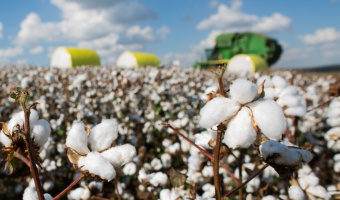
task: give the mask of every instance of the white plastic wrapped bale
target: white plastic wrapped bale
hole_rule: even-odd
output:
[[[241,75],[251,74],[258,71],[267,70],[268,66],[266,62],[262,57],[256,55],[252,55],[240,54],[231,58],[228,64],[227,70],[229,73]]]

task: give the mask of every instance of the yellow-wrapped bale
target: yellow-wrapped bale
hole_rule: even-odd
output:
[[[127,68],[139,67],[146,66],[159,66],[160,64],[160,62],[157,56],[153,54],[149,53],[140,52],[136,52],[124,51],[118,58],[116,64],[118,67]]]
[[[79,66],[99,66],[100,64],[100,59],[96,51],[89,49],[76,48],[66,47],[59,47],[53,52],[50,65],[51,67],[68,68],[73,68]]]

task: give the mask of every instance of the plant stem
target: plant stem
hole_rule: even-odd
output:
[[[169,128],[173,130],[173,131],[184,139],[192,145],[194,146],[205,155],[211,160],[213,161],[214,159],[214,157],[209,153],[197,145],[188,138],[181,133],[175,128],[171,125],[167,123],[165,123],[164,126]]]
[[[116,180],[115,182],[116,195],[118,199],[119,200],[121,200],[118,187],[118,183]]]
[[[221,199],[221,191],[219,173],[219,159],[221,142],[222,136],[225,131],[225,126],[221,124],[217,126],[217,134],[216,143],[214,151],[213,167],[214,177],[214,182],[216,199],[219,200]]]
[[[21,160],[22,161],[29,167],[30,167],[30,165],[29,160],[26,160],[28,159],[19,153],[18,152],[14,152],[14,156]]]
[[[60,198],[64,195],[72,188],[82,179],[86,176],[83,174],[80,176],[75,180],[67,187],[65,189],[52,199],[52,200],[56,200]]]
[[[22,93],[21,91],[20,102],[22,107],[24,111],[25,122],[24,123],[24,129],[26,137],[25,138],[25,142],[27,150],[29,162],[30,170],[34,180],[38,196],[39,200],[45,200],[43,193],[43,188],[42,190],[41,184],[39,178],[39,174],[36,166],[36,162],[34,159],[34,157],[32,151],[32,142],[30,130],[30,120],[29,122],[30,116],[30,108],[27,109],[25,102],[28,95],[28,93],[27,91],[23,91]]]
[[[245,182],[238,186],[234,189],[229,192],[225,195],[224,196],[224,197],[228,197],[233,194],[237,191],[243,187],[250,181],[255,177],[261,173],[262,173],[264,169],[266,169],[269,165],[270,164],[265,164],[267,165],[264,165],[261,169],[256,172],[245,181]]]
[[[243,170],[242,171],[243,165],[243,151],[241,148],[239,158],[238,157],[238,162],[239,174],[238,185],[242,185],[242,178],[243,180],[242,176]],[[243,193],[241,188],[239,191],[238,189],[239,195],[239,199],[242,200],[243,198]]]
[[[226,69],[227,64],[226,66],[226,64],[222,64],[224,65],[219,67],[220,71],[220,74],[218,76],[219,90],[221,95],[224,96],[225,96],[224,87],[223,88],[223,83],[222,79]]]

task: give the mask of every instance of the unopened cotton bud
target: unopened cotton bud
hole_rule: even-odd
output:
[[[114,140],[118,137],[118,125],[116,121],[117,120],[109,119],[103,119],[101,123],[97,125],[93,128],[92,129],[89,136],[89,142],[92,150],[95,151],[100,151],[109,148],[112,144]]]
[[[90,152],[87,145],[88,141],[87,137],[87,133],[86,133],[84,124],[81,122],[79,123],[73,124],[73,125],[67,136],[66,141],[66,146],[72,148],[78,152],[80,154],[86,154]]]

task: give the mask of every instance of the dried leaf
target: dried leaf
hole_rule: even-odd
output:
[[[5,164],[5,170],[8,169],[9,171],[9,175],[11,175],[13,173],[17,166],[19,162],[19,160],[15,157],[14,156],[14,152],[11,152],[8,157],[8,159],[6,163]]]
[[[88,138],[90,134],[90,128],[86,125],[85,124],[85,129],[87,136]]]
[[[184,184],[186,180],[186,175],[183,174],[177,171],[173,168],[172,168],[166,173],[168,174],[170,178],[170,182],[173,187],[179,187],[183,185],[184,185]]]
[[[81,156],[78,152],[73,149],[69,147],[67,147],[67,155],[68,159],[73,165],[77,166],[78,161]]]
[[[264,97],[265,96],[264,87],[265,79],[260,85],[258,88],[258,92],[256,93],[258,93],[257,96],[251,101],[253,102],[259,99]]]
[[[4,134],[8,137],[10,137],[10,134],[8,130],[8,124],[4,122],[0,122],[0,123],[2,126],[2,130]]]

